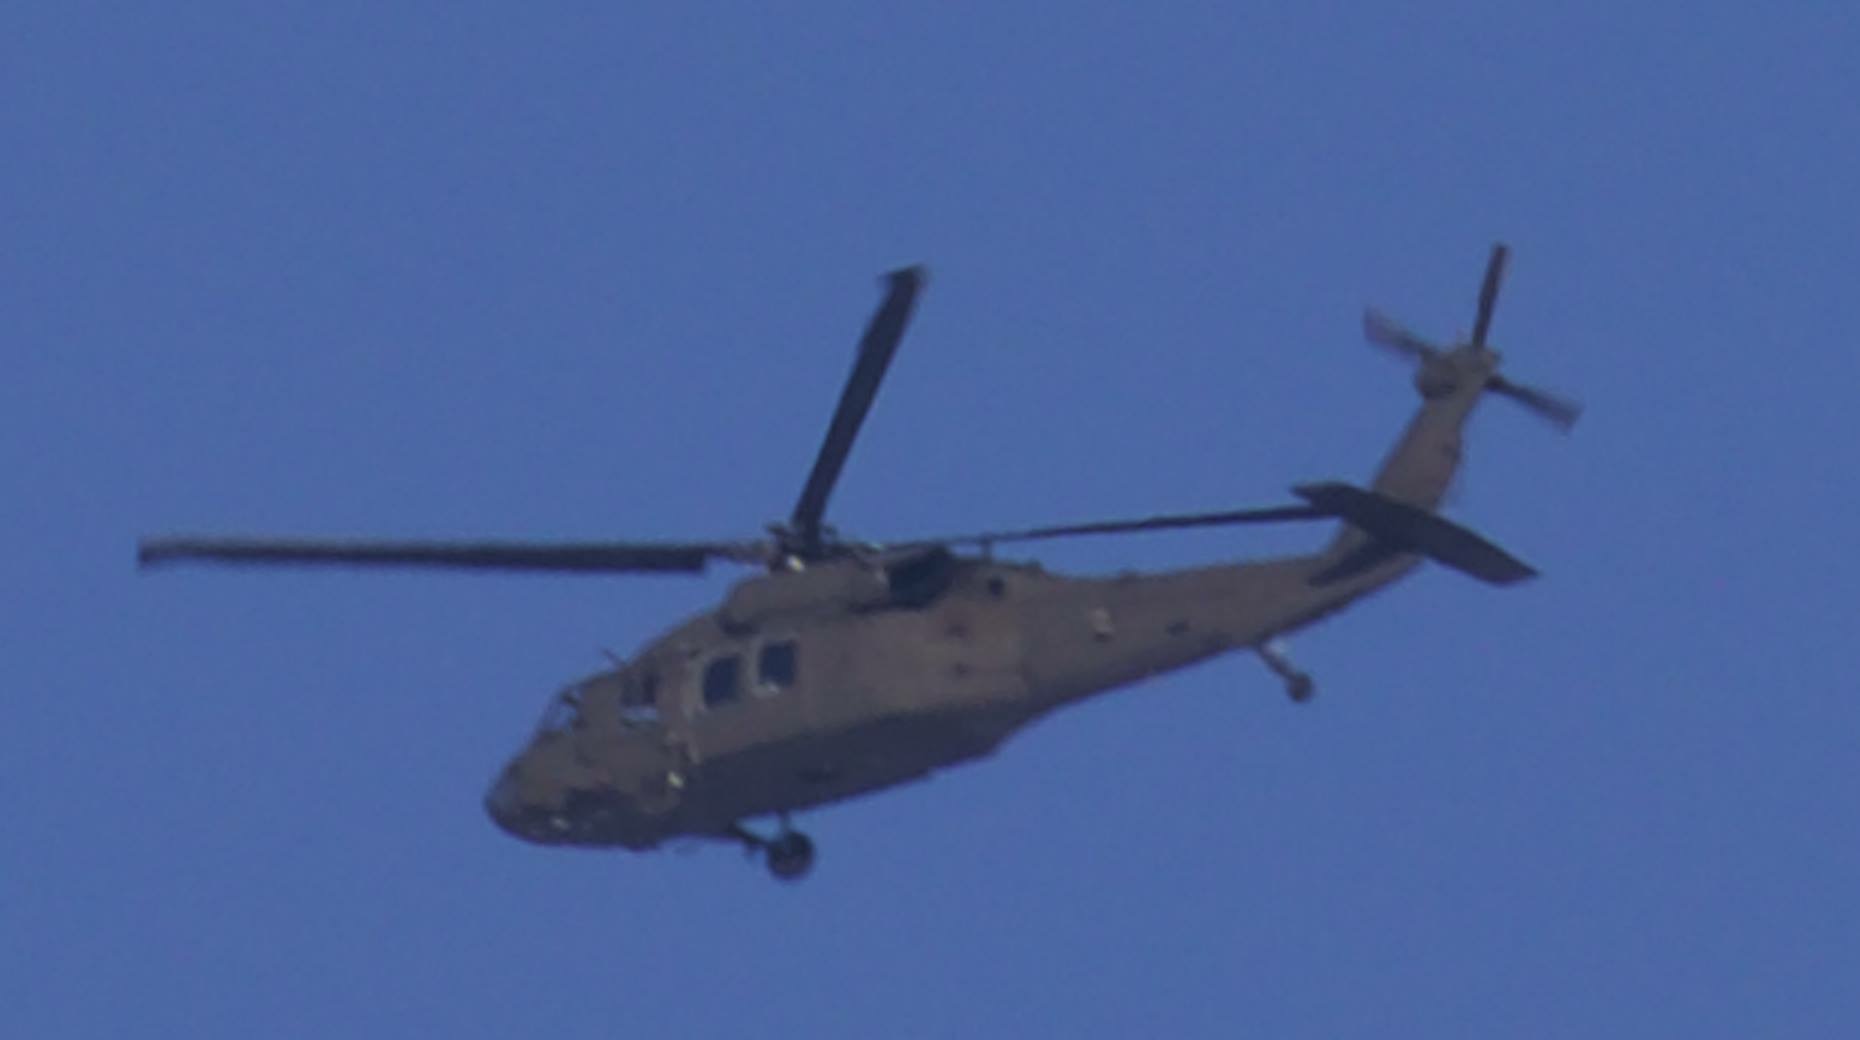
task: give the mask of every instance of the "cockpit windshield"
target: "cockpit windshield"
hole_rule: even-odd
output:
[[[567,687],[551,699],[538,725],[538,735],[566,732],[576,724],[581,714],[581,688],[579,684]]]
[[[661,724],[658,673],[650,667],[633,671],[625,676],[620,697],[620,716],[623,723],[636,727],[652,727]]]
[[[622,667],[571,683],[550,700],[537,727],[538,736],[564,733],[587,724],[592,718],[596,725],[606,725],[617,712],[620,724],[634,728],[652,728],[662,724],[659,675],[653,668]]]

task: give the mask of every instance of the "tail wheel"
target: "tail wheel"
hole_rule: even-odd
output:
[[[798,831],[787,831],[767,842],[764,848],[766,863],[772,875],[784,881],[799,880],[811,870],[815,857],[814,845],[810,838]]]

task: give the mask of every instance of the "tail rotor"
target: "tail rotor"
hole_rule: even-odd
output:
[[[1490,254],[1479,294],[1477,311],[1471,340],[1452,349],[1443,349],[1372,308],[1364,313],[1364,335],[1369,342],[1405,359],[1423,364],[1438,363],[1463,350],[1476,355],[1491,353],[1487,340],[1509,255],[1508,247],[1502,243],[1495,243]],[[1572,428],[1583,410],[1577,402],[1542,389],[1510,380],[1492,370],[1488,361],[1485,388],[1516,402],[1566,433]]]

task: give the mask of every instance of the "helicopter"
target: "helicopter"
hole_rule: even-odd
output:
[[[1489,253],[1471,338],[1442,348],[1371,309],[1364,314],[1368,341],[1415,365],[1414,384],[1423,400],[1367,489],[1336,481],[1297,485],[1296,501],[1278,506],[974,533],[886,544],[850,540],[825,523],[825,509],[926,281],[922,267],[890,272],[821,445],[790,516],[752,540],[679,542],[341,541],[176,536],[142,540],[137,557],[142,568],[177,562],[432,567],[583,573],[702,573],[713,561],[755,567],[714,608],[689,618],[606,670],[571,683],[553,697],[532,736],[496,777],[483,802],[492,821],[513,836],[538,845],[651,849],[673,840],[716,839],[741,846],[780,880],[800,879],[815,864],[815,843],[792,825],[792,813],[901,784],[994,752],[1009,736],[1063,706],[1232,651],[1254,651],[1298,702],[1313,696],[1315,681],[1289,658],[1280,637],[1324,618],[1407,575],[1428,558],[1490,584],[1509,585],[1536,575],[1531,566],[1436,511],[1459,466],[1464,425],[1487,391],[1507,397],[1567,431],[1580,415],[1576,403],[1504,378],[1487,337],[1509,250],[1500,242]],[[1069,576],[995,557],[995,547],[1057,538],[1294,521],[1341,522],[1325,546],[1299,555],[1108,577]],[[772,835],[746,822],[773,816]]]

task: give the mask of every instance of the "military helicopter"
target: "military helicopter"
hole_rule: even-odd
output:
[[[990,753],[1014,732],[1064,705],[1233,650],[1254,650],[1298,702],[1313,696],[1314,681],[1289,660],[1278,637],[1319,620],[1404,576],[1427,558],[1499,586],[1534,576],[1529,565],[1435,512],[1460,462],[1462,428],[1487,391],[1511,398],[1566,430],[1577,420],[1577,405],[1502,377],[1486,338],[1508,253],[1501,243],[1490,252],[1470,340],[1443,349],[1371,310],[1364,315],[1367,339],[1416,365],[1421,404],[1368,490],[1332,481],[1296,487],[1299,501],[1281,506],[976,533],[882,545],[845,539],[824,522],[826,506],[925,281],[919,267],[892,272],[793,512],[761,538],[722,542],[385,542],[165,537],[140,543],[142,566],[184,561],[620,573],[702,572],[713,560],[763,569],[732,587],[719,606],[686,620],[612,668],[570,684],[552,699],[533,737],[502,771],[484,799],[488,814],[504,831],[534,844],[649,849],[676,838],[715,838],[740,845],[782,880],[805,876],[815,860],[814,842],[790,824],[792,812],[896,785]],[[1308,554],[1113,577],[1072,577],[993,557],[995,546],[1067,537],[1313,519],[1343,522],[1326,546]],[[746,821],[772,815],[774,834],[752,831]]]

